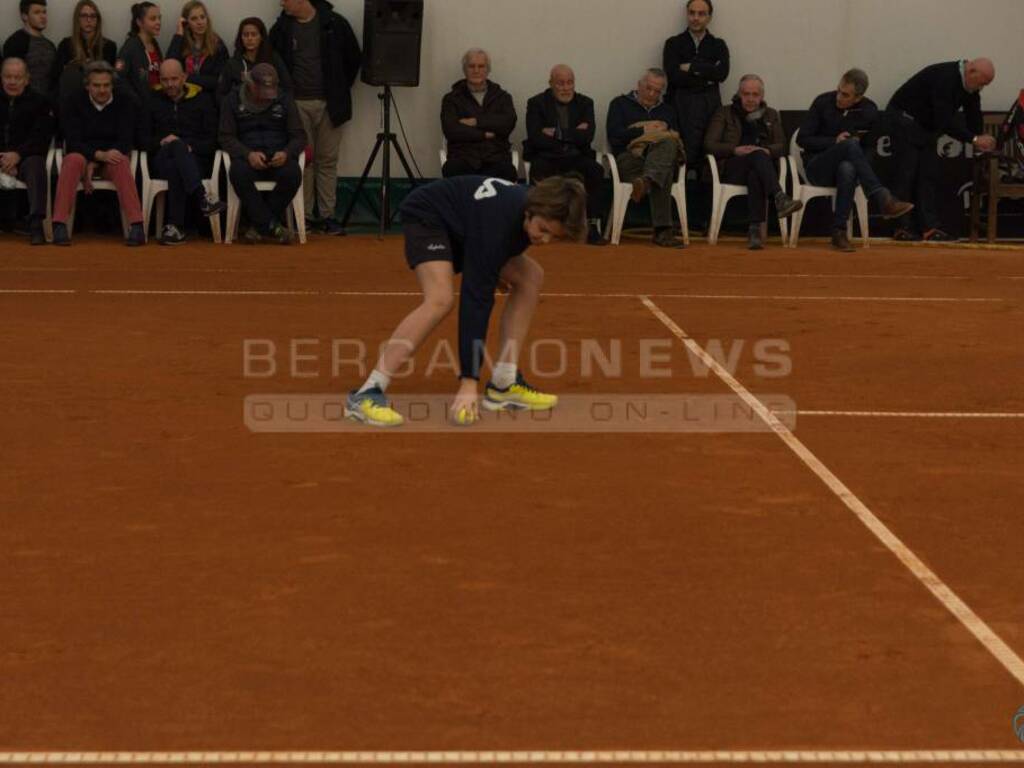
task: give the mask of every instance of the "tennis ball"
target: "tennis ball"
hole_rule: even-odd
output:
[[[475,418],[472,412],[465,408],[459,409],[456,419],[456,423],[461,426],[469,425],[475,422]]]

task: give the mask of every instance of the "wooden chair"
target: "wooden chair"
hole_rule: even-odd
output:
[[[981,219],[981,196],[987,196],[987,241],[991,243],[995,242],[997,231],[997,208],[1000,199],[1024,199],[1024,183],[1004,181],[1000,163],[1008,160],[1015,165],[1021,161],[1015,140],[1006,142],[1002,149],[992,153],[978,153],[974,155],[973,172],[973,184],[970,207],[970,242],[977,242]],[[1004,120],[1003,115],[985,115],[984,120],[984,133],[996,136]]]

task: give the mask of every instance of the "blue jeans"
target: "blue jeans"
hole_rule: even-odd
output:
[[[861,185],[866,196],[870,197],[883,191],[884,188],[871,166],[859,142],[855,140],[848,140],[837,144],[813,157],[804,167],[808,179],[814,186],[836,186],[837,192],[833,225],[833,229],[845,231],[852,206],[857,183]]]

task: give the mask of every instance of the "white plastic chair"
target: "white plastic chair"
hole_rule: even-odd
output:
[[[43,224],[45,237],[48,242],[52,242],[52,173],[56,159],[56,150],[52,140],[45,159],[46,187],[46,212]],[[27,190],[27,184],[19,179],[15,179],[14,189]]]
[[[814,198],[823,197],[831,198],[832,210],[836,207],[837,187],[814,186],[808,182],[803,162],[802,151],[797,141],[799,133],[799,128],[791,137],[789,160],[793,175],[793,198],[804,202],[804,208],[794,214],[789,247],[796,248],[807,203]],[[869,230],[868,201],[859,183],[855,190],[854,201],[864,248],[870,247]],[[852,239],[853,225],[851,216],[847,223],[848,237]]]
[[[231,157],[225,152],[220,149],[217,154],[228,178],[228,193],[226,225],[224,235],[224,243],[231,244],[236,237],[238,228],[241,210],[241,202],[230,180]],[[301,184],[287,210],[287,226],[293,233],[297,233],[300,244],[305,244],[307,240],[306,235],[304,198]],[[256,189],[261,192],[273,191],[277,182],[270,181],[256,181]],[[305,167],[305,152],[299,154],[299,167],[301,173]],[[215,157],[215,166],[219,161]]]
[[[717,244],[725,210],[731,198],[748,195],[748,187],[744,185],[727,184],[720,181],[716,157],[710,154],[706,156],[711,171],[713,195],[711,217],[708,236],[709,244],[713,246]],[[786,185],[788,162],[786,158],[780,160],[779,185],[784,189]],[[788,220],[780,217],[779,222],[782,239],[784,245],[788,244],[789,238]]]
[[[158,238],[162,232],[165,218],[166,200],[166,193],[168,189],[168,181],[161,179],[153,179],[150,174],[148,153],[143,151],[141,161],[142,177],[143,225],[148,237],[154,202],[156,203],[156,231]],[[222,160],[219,151],[215,155],[211,178],[202,180],[207,192],[213,198],[218,198],[218,185]],[[218,244],[222,242],[222,231],[220,214],[209,217],[214,242]]]
[[[620,243],[623,225],[628,206],[631,201],[632,183],[622,181],[617,167],[617,163],[613,152],[601,152],[601,157],[610,169],[612,179],[613,201],[606,234],[611,244],[617,245]],[[690,244],[686,203],[686,164],[682,164],[679,169],[676,180],[671,187],[670,193],[675,203],[680,220],[683,240],[686,245]]]
[[[518,149],[512,147],[512,164],[518,177],[520,169],[520,154]],[[446,140],[442,140],[442,146],[439,150],[439,158],[442,169],[447,160],[447,145]],[[526,163],[526,178],[528,184],[529,182],[529,163]]]
[[[68,236],[72,237],[77,204],[77,194],[85,190],[83,184],[80,180],[76,188],[75,198],[71,206],[66,224]],[[116,185],[111,181],[103,179],[94,179],[92,185],[94,190],[109,191],[117,192]],[[138,169],[139,159],[139,154],[138,150],[132,150],[129,160],[132,178],[134,179]],[[119,206],[124,237],[128,237],[130,226],[123,207]],[[61,170],[64,158],[64,150],[59,148],[56,152],[56,165],[58,178]]]

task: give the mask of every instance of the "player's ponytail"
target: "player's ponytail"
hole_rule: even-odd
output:
[[[559,222],[563,225],[570,240],[584,242],[587,232],[586,191],[583,183],[576,178],[555,176],[544,179],[531,188],[527,194],[526,210],[528,214]]]

